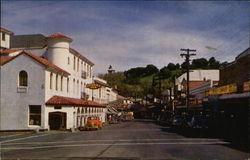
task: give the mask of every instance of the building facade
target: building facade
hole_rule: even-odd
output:
[[[73,40],[65,35],[58,33],[46,37],[42,35],[32,35],[16,36],[9,30],[1,28],[1,72],[0,76],[1,80],[0,125],[0,130],[20,130],[43,129],[66,129],[77,128],[85,124],[89,115],[97,115],[103,123],[105,120],[105,115],[106,109],[104,105],[91,101],[93,93],[90,89],[86,88],[86,84],[93,83],[93,69],[94,63],[89,60],[77,51],[69,46]],[[5,33],[5,39],[3,36]],[[3,43],[3,41],[9,41]]]
[[[209,90],[218,85],[218,81],[213,81],[209,80],[201,84],[195,86],[190,89],[190,95],[194,96],[194,97],[198,103],[202,103],[202,101],[206,98],[206,94]]]
[[[208,80],[215,81],[213,82],[218,82],[219,80],[219,70],[206,70],[199,69],[195,70],[190,70],[189,75],[189,85],[190,89],[196,86],[204,83]],[[185,92],[186,90],[186,81],[187,73],[185,73],[183,74],[175,80],[176,89],[179,91],[181,91]]]
[[[221,131],[224,135],[232,140],[237,139],[237,141],[242,142],[248,139],[250,142],[250,81],[250,47],[238,55],[232,63],[225,67],[220,70],[220,76],[219,87],[211,89],[208,93],[208,98],[212,113],[214,121],[215,121],[214,125],[215,129]]]
[[[99,85],[100,87],[98,89],[94,89],[93,92],[93,100],[98,103],[103,104],[108,104],[108,103],[116,100],[117,98],[117,93],[111,86],[106,83],[108,82],[100,78],[96,77],[94,77],[94,83]]]

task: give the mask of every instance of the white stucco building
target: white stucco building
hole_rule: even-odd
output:
[[[105,118],[106,106],[95,102],[91,101],[92,91],[85,86],[93,81],[93,69],[94,63],[89,60],[77,51],[69,46],[73,40],[65,35],[58,33],[46,37],[42,35],[28,35],[16,36],[9,30],[1,28],[1,49],[0,64],[1,68],[0,77],[1,81],[0,92],[0,130],[19,130],[46,129],[67,129],[76,128],[85,124],[88,116],[93,115],[99,116],[101,121],[105,123]]]
[[[108,104],[110,102],[117,100],[117,93],[112,87],[107,84],[107,81],[104,80],[100,78],[96,77],[94,77],[94,83],[99,85],[100,87],[100,88],[93,90],[93,101],[94,101],[101,104]]]
[[[195,86],[202,84],[208,80],[210,80],[214,82],[218,82],[219,80],[219,70],[214,69],[206,70],[200,69],[196,69],[198,70],[190,70],[189,75],[189,85],[190,89],[194,87]],[[175,80],[175,85],[177,86],[177,90],[179,91],[183,90],[186,84],[187,77],[187,73],[185,73],[183,74]]]

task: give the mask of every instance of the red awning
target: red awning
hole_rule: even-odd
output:
[[[100,104],[99,104],[95,102],[91,101],[87,101],[82,99],[73,98],[58,96],[54,96],[52,97],[44,104],[49,105],[60,105],[75,106],[92,107],[101,107],[103,108],[107,106]]]

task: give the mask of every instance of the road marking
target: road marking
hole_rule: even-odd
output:
[[[1,141],[0,144],[1,142],[3,146],[3,143],[11,142],[20,140],[33,138],[38,137],[46,136],[50,134],[43,134],[41,135],[31,136],[27,137],[19,138],[9,140]]]
[[[80,144],[66,145],[62,145],[44,146],[26,147],[3,147],[2,150],[27,150],[38,149],[55,148],[75,147],[82,147],[99,146],[111,146],[109,145],[116,146],[125,146],[142,145],[207,145],[224,144],[229,144],[229,142],[222,142],[218,141],[220,142],[176,142],[158,143],[115,143],[97,144]]]
[[[180,139],[123,139],[117,140],[113,139],[109,140],[108,139],[104,140],[91,140],[75,141],[61,141],[39,142],[40,141],[34,142],[29,142],[15,143],[1,144],[4,145],[15,145],[28,144],[26,145],[31,144],[31,145],[34,144],[51,144],[68,143],[72,143],[79,142],[77,143],[88,142],[110,142],[114,141],[119,142],[128,142],[132,141],[130,142],[139,141],[203,141],[201,140],[210,141],[220,141],[220,139],[214,139],[198,138],[182,138]]]
[[[23,134],[16,134],[12,135],[0,136],[0,138],[7,138],[15,136],[21,135]]]

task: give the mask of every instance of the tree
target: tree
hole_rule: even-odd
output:
[[[220,62],[219,61],[215,61],[217,60],[213,57],[211,57],[208,61],[208,65],[210,69],[219,69],[220,66]]]
[[[208,61],[204,58],[200,58],[198,59],[194,59],[192,62],[192,64],[190,68],[195,69],[204,69],[208,68]]]
[[[176,69],[176,65],[172,63],[169,63],[167,66],[167,68],[171,71]]]
[[[144,72],[146,73],[142,76],[147,76],[157,73],[159,71],[157,67],[151,64],[150,64],[148,65],[147,65]]]
[[[121,85],[125,79],[124,73],[122,72],[115,72],[117,73],[110,74],[100,75],[99,77],[107,81],[107,83],[113,87]]]
[[[171,77],[171,71],[167,68],[169,67],[163,67],[163,68],[159,70],[161,71],[157,74],[161,77],[163,78],[161,79],[167,79]]]
[[[187,63],[185,62],[184,61],[181,65],[181,69],[184,70],[188,69],[187,68]]]
[[[145,73],[145,68],[143,67],[136,67],[138,68],[133,68],[129,70],[124,72],[125,77],[126,77],[125,81],[127,82],[125,83],[132,84],[138,84],[139,82],[139,78],[143,76]]]
[[[222,68],[226,67],[226,65],[227,67],[229,63],[226,61],[220,64],[221,69]]]
[[[180,64],[178,62],[176,65],[176,69],[180,69]]]

